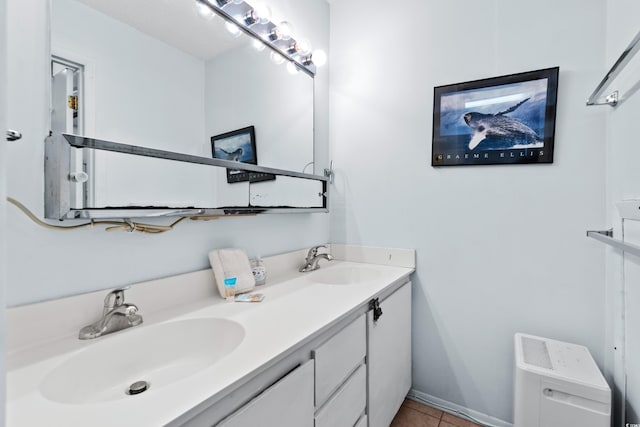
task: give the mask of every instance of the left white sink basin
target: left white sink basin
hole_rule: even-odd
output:
[[[237,348],[244,338],[245,331],[242,325],[231,320],[216,318],[200,318],[175,321],[130,329],[112,336],[106,336],[67,359],[51,371],[41,382],[40,391],[45,398],[55,402],[70,404],[82,404],[97,403],[122,399],[133,399],[190,376],[213,365]],[[143,380],[148,384],[148,390],[139,395],[131,395],[129,391],[130,385]]]

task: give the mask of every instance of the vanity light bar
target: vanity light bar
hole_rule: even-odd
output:
[[[313,77],[316,72],[316,66],[322,66],[319,62],[314,60],[313,55],[308,52],[302,52],[292,47],[306,44],[290,36],[290,30],[282,31],[275,23],[260,16],[250,4],[243,0],[195,0],[198,5],[209,7],[214,12],[229,22],[236,25],[240,30],[260,40],[288,61],[295,64],[302,71]],[[314,55],[326,58],[324,52],[318,51]],[[283,23],[286,27],[289,23]]]

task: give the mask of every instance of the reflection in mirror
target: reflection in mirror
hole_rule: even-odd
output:
[[[203,18],[197,11],[194,0],[109,0],[52,0],[52,132],[71,134],[212,158],[211,137],[250,126],[254,127],[257,165],[300,172],[313,162],[313,78],[304,73],[291,74],[271,61],[269,49],[257,50],[251,38],[242,33],[235,37],[225,29],[224,20],[218,17]],[[230,194],[218,199],[220,192],[209,189],[207,182],[216,188],[227,184],[226,169],[206,173],[207,177],[195,178],[197,167],[186,164],[162,167],[160,172],[151,169],[152,161],[138,161],[119,153],[79,150],[74,161],[94,172],[87,185],[86,207],[125,206],[154,204],[210,207],[247,205],[251,197],[248,183],[235,183]],[[284,179],[271,182],[270,194],[289,192],[289,187],[278,186]],[[145,192],[131,194],[137,188]]]
[[[294,177],[282,176],[277,177],[278,182],[268,181],[251,182],[249,202],[252,207],[276,208],[281,207],[310,208],[323,208],[325,199],[324,183],[321,181]],[[281,191],[282,188],[286,188],[286,191]]]
[[[236,38],[227,31],[221,17],[205,20],[198,14],[193,0],[158,1],[154,0],[52,0],[52,54],[62,60],[66,60],[85,68],[84,99],[78,99],[79,105],[84,112],[84,136],[210,157],[210,136],[253,125],[256,129],[258,165],[297,171],[313,160],[313,79],[304,73],[290,74],[284,66],[277,66],[270,59],[269,49],[257,50],[251,38],[240,32]]]
[[[272,212],[291,212],[301,208],[309,212],[326,212],[327,178],[224,160],[191,155],[63,134],[47,137],[45,143],[45,217],[52,219],[103,218],[129,218],[135,216],[201,216]],[[84,164],[83,159],[97,154],[116,163],[121,173],[101,176],[105,171],[90,164]],[[228,179],[229,169],[235,170],[240,165],[239,173],[247,175],[247,180]],[[92,182],[100,182],[100,191],[94,191]],[[268,180],[260,179],[262,175],[272,175]],[[192,187],[191,191],[182,191]]]

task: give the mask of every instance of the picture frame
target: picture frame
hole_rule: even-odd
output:
[[[215,158],[257,165],[257,156],[255,130],[254,126],[246,127],[217,135],[211,137],[212,153],[213,158]],[[276,179],[275,175],[271,174],[235,169],[227,168],[227,183],[246,182],[244,181],[256,182]]]
[[[436,87],[434,91],[432,152],[432,166],[494,165],[501,164],[553,163],[559,67],[544,69]]]

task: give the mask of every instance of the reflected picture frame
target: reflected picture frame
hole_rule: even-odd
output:
[[[254,125],[216,135],[211,137],[212,152],[213,158],[215,158],[252,164],[257,164],[255,130]],[[240,182],[249,180],[249,175],[247,171],[227,168],[227,183]]]
[[[257,158],[255,126],[248,126],[246,127],[217,135],[211,137],[212,153],[213,158],[215,158],[257,165]],[[255,182],[275,179],[275,175],[263,173],[227,168],[227,183],[248,182]]]
[[[435,87],[434,93],[431,166],[449,166],[548,163],[553,163],[559,66],[545,69]]]

